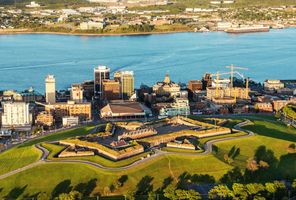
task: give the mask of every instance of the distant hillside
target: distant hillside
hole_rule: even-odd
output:
[[[0,0],[0,5],[11,5],[16,4],[20,5],[28,3],[32,1],[38,2],[38,3],[46,5],[51,4],[62,4],[66,5],[71,4],[83,3],[88,2],[85,0]]]
[[[270,6],[291,5],[296,5],[296,0],[236,0],[236,4],[228,5],[231,7],[238,7],[257,6]],[[210,0],[171,0],[176,3],[174,7],[182,8],[183,9],[186,7],[200,7],[198,6],[205,7],[209,7],[210,5]],[[83,4],[87,3],[89,1],[85,0],[34,0],[40,4],[47,5],[55,5],[55,4],[60,6],[64,5]],[[26,3],[33,1],[31,0],[0,0],[0,5],[12,5],[14,4],[21,5],[28,4]]]

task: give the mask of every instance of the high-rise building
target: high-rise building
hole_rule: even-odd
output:
[[[118,71],[114,73],[114,80],[119,81],[117,82],[121,82],[121,71]]]
[[[192,80],[188,81],[188,88],[190,92],[193,92],[202,90],[202,82],[199,80]]]
[[[56,101],[56,94],[55,83],[55,79],[54,75],[48,75],[45,80],[45,89],[46,103],[50,104],[54,104]]]
[[[26,126],[31,125],[32,119],[32,117],[29,111],[29,104],[24,102],[3,102],[2,105],[3,110],[2,117],[2,126],[5,127],[11,127]]]
[[[125,99],[129,99],[134,93],[134,75],[133,71],[122,71],[121,74],[121,88],[122,98]]]
[[[88,80],[89,81],[85,81],[81,84],[83,89],[83,95],[86,99],[86,100],[90,101],[93,98],[94,94],[94,81]]]
[[[72,84],[71,89],[71,100],[75,101],[77,103],[81,103],[83,100],[83,89],[81,84]]]
[[[207,73],[206,73],[202,79],[203,88],[201,89],[206,90],[207,87],[211,87],[212,85],[212,78],[211,74]]]
[[[104,80],[103,83],[103,90],[102,94],[104,99],[109,100],[116,100],[120,99],[121,89],[121,85],[119,81],[115,80]]]
[[[99,97],[102,93],[102,86],[103,80],[107,80],[110,79],[110,68],[109,68],[105,66],[99,66],[96,68],[94,68],[94,83],[95,95],[99,95]]]

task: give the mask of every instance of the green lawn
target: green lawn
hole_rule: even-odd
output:
[[[213,140],[224,138],[233,138],[241,136],[248,135],[244,132],[235,132],[235,133],[223,135],[221,135],[210,137],[202,138],[198,140],[200,145],[202,145],[202,146],[207,142]],[[240,140],[238,139],[234,141]]]
[[[162,149],[161,147],[161,150],[169,152],[175,152],[190,153],[200,153],[204,151],[202,149],[200,150],[183,149],[179,148],[167,147],[163,147]]]
[[[18,146],[10,149],[0,154],[0,174],[3,174],[21,167],[23,167],[38,160],[40,158],[41,154],[40,150],[36,149],[35,146],[30,146],[22,147]]]
[[[0,174],[3,174],[21,167],[25,166],[34,162],[38,160],[41,156],[41,151],[35,148],[35,144],[45,141],[53,141],[69,137],[76,136],[88,133],[93,127],[91,126],[86,126],[81,128],[73,129],[69,130],[55,133],[35,139],[12,148],[2,153],[0,153]]]
[[[104,194],[104,188],[108,187],[116,180],[123,175],[127,175],[127,181],[124,185],[113,192],[112,194],[119,194],[126,193],[131,190],[135,190],[137,185],[142,178],[146,176],[150,179],[154,190],[161,187],[165,178],[172,177],[174,181],[177,181],[179,175],[184,172],[209,174],[213,176],[217,179],[221,177],[221,176],[232,167],[224,163],[211,156],[191,157],[193,156],[177,156],[172,155],[155,158],[131,169],[113,172],[99,169],[85,164],[67,163],[47,163],[17,174],[0,181],[1,188],[3,188],[0,194],[0,198],[7,196],[16,198],[19,197],[31,196],[41,191],[50,194],[58,188],[63,191],[67,191],[69,187],[75,188],[80,183],[85,183],[84,186],[93,179],[95,179],[96,186],[92,187],[92,194],[99,193]]]
[[[65,148],[64,146],[58,145],[56,144],[42,143],[42,146],[49,150],[50,152],[48,159],[57,160],[84,160],[94,162],[106,167],[112,167],[114,168],[119,167],[126,166],[135,162],[136,161],[140,160],[142,157],[146,157],[149,153],[153,153],[152,152],[148,152],[142,153],[138,155],[134,156],[130,158],[118,161],[112,161],[103,157],[97,155],[93,156],[74,157],[66,158],[54,158],[53,156]]]
[[[64,139],[71,137],[79,136],[88,134],[94,127],[95,126],[84,126],[82,127],[76,128],[59,132],[58,132],[41,137],[30,141],[23,144],[20,146],[29,146],[46,141],[56,141]]]
[[[228,153],[233,146],[240,148],[240,155],[234,161],[233,165],[236,165],[242,168],[246,167],[246,160],[253,157],[256,150],[259,146],[264,145],[267,149],[271,149],[276,157],[280,160],[281,156],[285,156],[288,152],[288,146],[292,143],[296,143],[296,129],[288,127],[278,122],[274,122],[274,123],[266,121],[257,120],[253,120],[254,125],[249,125],[244,127],[244,128],[252,131],[257,134],[255,136],[238,140],[232,141],[219,142],[216,146],[218,147],[218,154],[216,155],[220,160],[224,160],[224,154],[228,154]]]

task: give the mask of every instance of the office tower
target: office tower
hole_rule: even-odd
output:
[[[120,99],[121,87],[120,89],[121,85],[120,82],[116,80],[104,80],[103,83],[103,90],[102,94],[104,99],[109,100],[115,100]]]
[[[202,82],[199,80],[192,80],[188,81],[188,89],[190,92],[201,91],[202,89]]]
[[[71,88],[71,100],[75,101],[77,103],[81,103],[83,100],[83,92],[84,92],[83,88],[81,84],[73,84]]]
[[[122,71],[121,74],[121,88],[122,98],[125,99],[129,99],[134,93],[134,75],[133,71]]]
[[[3,110],[2,117],[2,126],[5,127],[14,127],[31,125],[32,119],[32,118],[29,111],[29,103],[21,102],[3,102],[2,105]]]
[[[55,79],[54,75],[48,75],[45,80],[45,89],[46,103],[53,104],[56,102],[56,94],[55,83]]]
[[[109,68],[105,66],[99,66],[96,68],[94,68],[94,81],[95,95],[99,95],[100,96],[102,92],[102,86],[103,80],[107,80],[110,79],[110,68]]]
[[[120,82],[121,82],[121,71],[118,71],[114,73],[114,80]]]

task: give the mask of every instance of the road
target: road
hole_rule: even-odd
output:
[[[200,156],[210,154],[212,153],[212,148],[213,144],[224,141],[228,141],[245,138],[253,136],[255,134],[251,131],[245,130],[241,127],[250,123],[252,123],[248,120],[245,121],[240,123],[234,126],[235,130],[236,129],[244,132],[248,134],[246,135],[236,137],[222,138],[209,141],[204,145],[204,149],[205,151],[201,153],[196,153],[174,152],[168,152],[159,150],[155,150],[155,154],[152,155],[143,159],[137,161],[129,165],[120,167],[112,168],[114,167],[107,167],[90,161],[76,160],[48,160],[47,158],[50,152],[39,144],[34,145],[41,151],[42,151],[42,155],[40,159],[38,161],[21,168],[15,170],[2,175],[0,175],[0,180],[8,177],[18,173],[29,169],[42,164],[49,163],[74,163],[87,164],[95,167],[101,169],[111,171],[119,171],[126,170],[139,165],[143,163],[161,156],[166,155],[171,155],[194,156]]]

